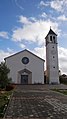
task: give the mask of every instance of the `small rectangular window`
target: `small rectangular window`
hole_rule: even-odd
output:
[[[55,58],[55,56],[52,57]]]

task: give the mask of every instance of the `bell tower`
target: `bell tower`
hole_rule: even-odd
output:
[[[50,29],[46,37],[45,36],[46,42],[46,65],[47,75],[47,79],[46,83],[53,84],[59,84],[59,73],[58,60],[58,56],[57,43],[57,36],[51,28]]]

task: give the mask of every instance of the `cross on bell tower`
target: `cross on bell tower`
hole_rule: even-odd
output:
[[[46,63],[47,77],[47,82],[45,83],[54,84],[59,84],[59,73],[58,60],[58,56],[57,43],[57,35],[51,28],[50,26],[50,29],[46,37],[45,36],[46,42]]]

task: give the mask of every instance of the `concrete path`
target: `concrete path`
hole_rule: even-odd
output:
[[[10,101],[7,109],[5,115],[4,119],[67,119],[67,96],[64,96],[64,95],[50,90],[50,87],[52,86],[44,85],[18,85],[15,90]],[[58,89],[60,87],[62,86],[58,86]],[[65,89],[67,87],[66,85]],[[54,87],[53,85],[52,88]],[[55,86],[56,87],[57,89],[57,86]]]

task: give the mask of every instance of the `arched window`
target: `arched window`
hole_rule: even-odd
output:
[[[50,36],[50,41],[52,41],[52,36]]]
[[[56,43],[55,36],[53,36],[53,42]]]

